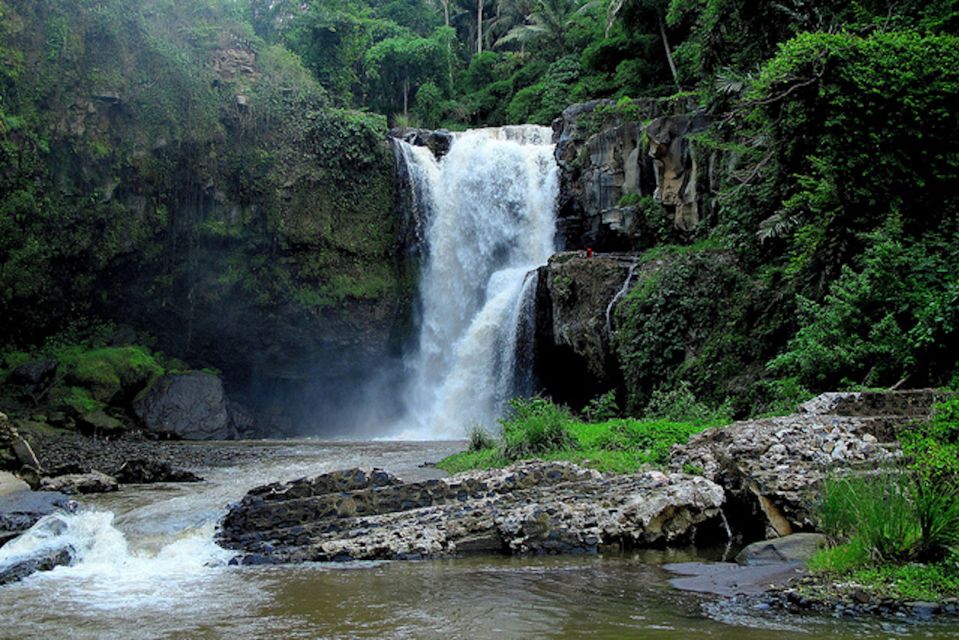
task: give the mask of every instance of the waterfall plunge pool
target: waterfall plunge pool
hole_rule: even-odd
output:
[[[270,444],[274,454],[261,461],[241,456],[235,465],[194,470],[208,480],[200,484],[135,486],[83,501],[83,512],[71,518],[67,532],[83,550],[80,562],[0,588],[0,638],[260,639],[293,638],[551,638],[736,639],[959,638],[959,624],[942,622],[920,624],[874,620],[844,620],[814,616],[798,616],[720,606],[715,598],[673,590],[662,564],[705,558],[690,549],[581,557],[512,558],[487,556],[435,561],[229,567],[229,554],[213,544],[214,526],[228,504],[256,485],[355,466],[380,466],[410,481],[442,475],[435,469],[421,466],[463,448],[459,442],[412,443],[291,441]],[[242,443],[196,444],[196,446],[243,447]]]

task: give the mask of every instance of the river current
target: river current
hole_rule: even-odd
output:
[[[273,454],[262,460],[241,456],[236,466],[198,469],[205,483],[126,486],[120,492],[83,500],[81,513],[66,517],[59,526],[41,525],[19,545],[44,544],[43,537],[68,537],[82,551],[78,564],[31,576],[21,583],[0,587],[0,639],[108,638],[153,639],[419,638],[428,639],[543,638],[750,639],[829,638],[959,638],[959,628],[942,624],[843,620],[813,616],[795,616],[717,606],[713,598],[674,590],[662,563],[698,559],[692,551],[662,551],[604,556],[528,558],[479,557],[434,561],[236,567],[228,564],[231,554],[213,544],[214,527],[228,505],[256,485],[355,466],[379,466],[410,480],[436,477],[442,473],[421,463],[436,460],[462,447],[462,443],[340,443],[303,441],[277,443]],[[195,446],[244,447],[240,443]]]

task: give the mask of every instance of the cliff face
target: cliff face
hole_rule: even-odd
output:
[[[601,100],[569,106],[553,124],[557,146],[556,157],[561,170],[560,230],[566,249],[628,250],[653,245],[665,235],[684,236],[696,231],[710,186],[709,162],[696,158],[690,137],[704,130],[707,123],[702,115],[673,114],[674,107],[656,100],[646,100],[636,104],[635,111],[627,115],[617,113],[611,101]],[[698,169],[701,164],[706,164],[706,171]]]
[[[384,118],[334,109],[298,61],[280,49],[267,46],[220,10],[183,3],[182,12],[159,11],[152,0],[102,2],[95,7],[50,1],[4,0],[0,49],[7,64],[0,85],[0,219],[0,288],[5,292],[0,316],[10,344],[29,345],[81,318],[103,318],[130,324],[157,337],[158,347],[195,365],[220,367],[236,388],[256,389],[275,399],[302,395],[307,380],[344,405],[350,398],[330,391],[334,384],[345,389],[396,351],[395,327],[400,327],[413,290],[396,239],[392,158]],[[321,411],[329,418],[337,407]]]

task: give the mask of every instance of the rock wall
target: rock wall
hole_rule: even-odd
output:
[[[651,213],[635,203],[642,197],[650,198],[663,207],[670,223],[681,234],[692,233],[699,223],[704,199],[709,192],[709,171],[700,171],[688,136],[705,130],[707,123],[703,115],[672,115],[677,107],[653,99],[639,102],[642,120],[625,120],[620,116],[596,115],[612,109],[613,101],[599,100],[569,106],[553,124],[557,161],[561,171],[560,220],[560,235],[567,249],[627,250],[656,243],[650,236],[648,217]]]
[[[221,369],[232,387],[279,428],[322,417],[318,422],[334,423],[359,400],[360,379],[395,358],[412,295],[411,276],[397,240],[392,161],[385,118],[335,109],[300,65],[211,9],[188,24],[176,12],[129,11],[129,3],[111,0],[90,7],[75,3],[40,3],[15,0],[7,3],[4,46],[24,61],[15,81],[0,88],[3,115],[27,123],[15,131],[4,130],[0,162],[0,216],[24,226],[0,234],[0,267],[9,255],[19,255],[22,237],[37,239],[40,249],[0,270],[3,289],[18,292],[0,311],[5,341],[27,346],[82,318],[114,319],[156,336],[156,347],[195,366]],[[50,53],[46,25],[62,25],[62,46]],[[43,286],[31,291],[28,273],[44,273]]]
[[[614,309],[633,286],[658,268],[656,261],[641,264],[637,256],[630,254],[596,254],[588,258],[584,252],[565,252],[554,255],[540,271],[537,304],[537,336],[535,376],[539,384],[548,394],[573,406],[581,406],[594,397],[622,385],[622,378],[611,340],[614,327]]]

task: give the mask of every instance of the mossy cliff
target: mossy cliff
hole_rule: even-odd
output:
[[[309,378],[344,381],[389,353],[393,328],[413,290],[396,246],[391,155],[383,117],[336,108],[294,55],[263,42],[227,3],[156,0],[77,2],[62,0],[2,0],[0,9],[0,320],[5,348],[28,347],[69,325],[94,319],[119,320],[158,337],[157,347],[192,364],[217,366],[236,383],[269,386]]]

